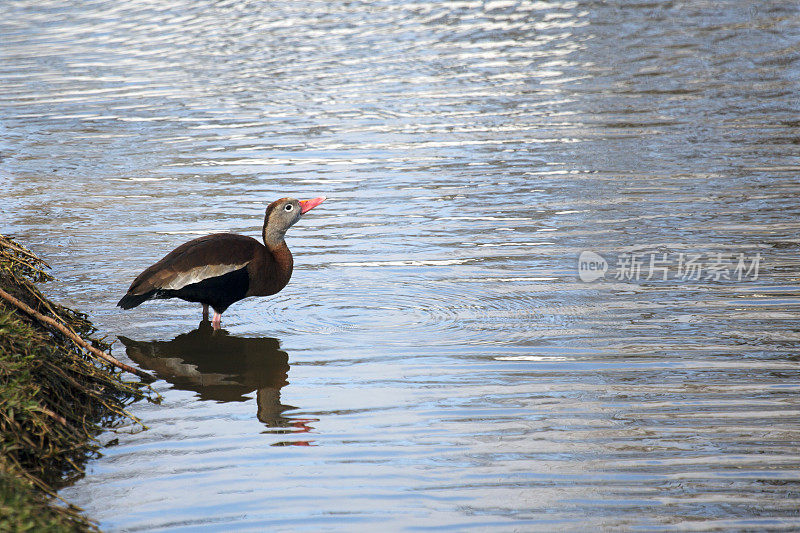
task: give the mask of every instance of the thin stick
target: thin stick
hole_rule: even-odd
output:
[[[146,372],[126,364],[118,360],[109,354],[93,346],[63,325],[51,318],[41,314],[23,302],[0,289],[0,297],[7,301],[27,314],[50,326],[69,338],[78,345],[86,350],[91,354],[113,365],[122,370],[136,375],[149,382],[155,381],[155,377]]]
[[[40,406],[40,409],[47,415],[59,422],[63,425],[69,427],[69,425],[66,419],[43,406]]]

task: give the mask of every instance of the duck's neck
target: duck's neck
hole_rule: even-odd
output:
[[[285,275],[287,283],[293,269],[293,257],[287,245],[282,238],[278,244],[265,242],[266,247],[273,257],[274,261],[274,265],[277,271],[275,273],[279,279]]]
[[[284,240],[277,245],[273,244],[260,249],[256,254],[255,259],[248,265],[249,285],[247,296],[268,296],[277,293],[287,285],[291,277],[293,269],[293,257]]]
[[[262,234],[265,246],[268,252],[272,257],[272,261],[267,260],[264,266],[265,270],[264,274],[266,283],[272,286],[267,291],[271,293],[281,290],[288,282],[291,276],[293,268],[293,257],[284,239],[285,230],[280,231],[269,225],[268,213],[262,230]]]
[[[284,240],[285,234],[285,230],[281,231],[273,227],[269,225],[269,220],[267,218],[262,229],[262,235],[265,246],[271,250],[275,249],[276,250],[282,247],[287,247]]]

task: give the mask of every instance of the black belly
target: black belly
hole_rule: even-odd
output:
[[[191,284],[176,290],[171,289],[158,291],[156,298],[179,298],[187,301],[208,304],[217,312],[221,314],[232,304],[244,298],[249,288],[249,279],[247,268],[245,267],[220,276],[209,278],[199,282]]]

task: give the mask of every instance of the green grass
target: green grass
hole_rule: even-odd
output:
[[[53,498],[59,487],[82,475],[84,462],[100,453],[95,437],[104,428],[122,423],[138,422],[125,411],[126,404],[144,398],[157,401],[151,390],[141,383],[127,381],[112,367],[93,358],[74,342],[0,298],[0,531],[83,531],[96,529],[92,522],[80,514],[78,509]],[[106,349],[106,345],[89,337],[94,331],[86,316],[53,303],[40,293],[34,283],[50,280],[43,262],[14,241],[0,235],[0,288],[45,315],[54,318],[99,348]]]
[[[58,507],[53,504],[52,500],[42,495],[41,491],[20,477],[17,472],[4,470],[0,466],[0,531],[17,532],[72,532],[93,531],[97,528],[81,515],[62,507]]]

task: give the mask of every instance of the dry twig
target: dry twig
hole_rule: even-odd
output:
[[[146,372],[124,363],[118,360],[109,354],[96,348],[69,329],[52,318],[46,316],[38,312],[26,304],[1,289],[0,290],[0,297],[35,319],[56,330],[93,355],[111,364],[124,371],[132,373],[149,382],[155,381],[154,376]]]

